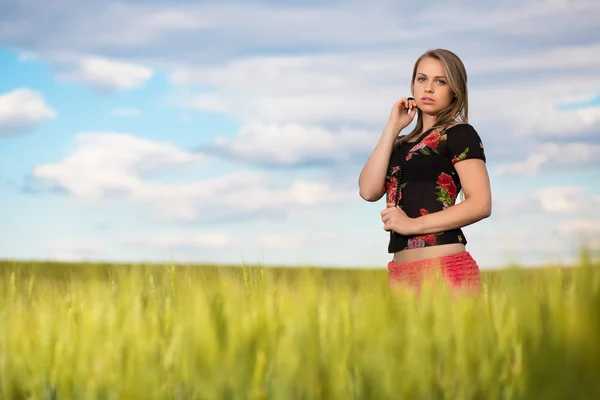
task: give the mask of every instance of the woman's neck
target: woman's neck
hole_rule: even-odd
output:
[[[434,125],[435,121],[435,116],[429,115],[424,113],[422,114],[423,120],[423,132],[427,131],[428,130]]]

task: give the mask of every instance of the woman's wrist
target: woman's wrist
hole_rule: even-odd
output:
[[[405,127],[404,127],[397,123],[389,122],[388,122],[384,128],[384,133],[387,137],[387,135],[394,137],[394,138],[397,137],[400,133]]]

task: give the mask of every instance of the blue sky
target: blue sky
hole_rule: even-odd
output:
[[[470,1],[399,5],[394,2],[192,2],[124,1],[118,2],[66,1],[52,7],[26,0],[0,4],[0,145],[1,231],[0,258],[129,261],[177,261],[371,267],[384,268],[390,257],[379,213],[386,204],[364,202],[358,195],[357,176],[380,135],[394,101],[407,94],[413,62],[424,50],[441,47],[454,51],[464,60],[469,74],[470,120],[485,144],[494,200],[492,217],[465,229],[469,250],[484,268],[500,267],[513,260],[528,266],[571,261],[582,241],[600,246],[600,191],[598,187],[600,151],[600,27],[600,5],[594,1],[521,1],[492,6]]]

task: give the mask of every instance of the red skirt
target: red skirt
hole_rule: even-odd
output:
[[[388,262],[388,282],[393,285],[400,284],[405,284],[415,287],[420,287],[427,276],[435,279],[438,271],[443,279],[453,288],[480,289],[480,271],[476,262],[472,257],[469,252],[465,251],[460,253],[434,258],[411,262],[399,263],[392,261]]]

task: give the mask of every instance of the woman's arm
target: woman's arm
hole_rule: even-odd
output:
[[[415,101],[404,98],[398,101],[393,105],[388,122],[383,131],[379,141],[362,170],[359,176],[359,194],[365,200],[372,202],[378,201],[385,193],[385,180],[390,159],[394,144],[400,132],[411,123],[416,113],[416,105]]]
[[[359,194],[364,200],[372,202],[378,201],[385,193],[385,181],[387,170],[393,147],[397,134],[396,128],[387,124],[383,131],[381,137],[372,153],[368,159],[359,176]]]
[[[491,204],[492,200],[489,176],[484,161],[480,159],[469,159],[458,162],[454,165],[462,185],[462,189],[465,195],[465,200],[444,210],[414,218],[412,222],[413,235],[420,235],[440,232],[464,227],[491,216]]]

